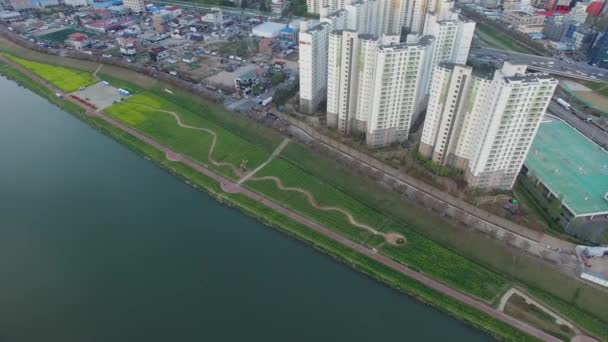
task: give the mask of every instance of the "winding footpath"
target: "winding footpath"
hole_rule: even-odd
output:
[[[127,100],[126,103],[128,103],[144,107],[158,112],[165,113],[170,115],[174,118],[176,122],[179,127],[189,129],[202,131],[207,133],[212,136],[212,141],[208,151],[207,157],[210,162],[215,166],[219,167],[224,166],[230,167],[236,175],[240,175],[243,172],[232,164],[227,162],[219,162],[214,160],[212,156],[214,151],[217,140],[217,134],[213,130],[201,127],[193,126],[185,124],[181,121],[181,117],[177,113],[173,111],[169,111],[153,107],[148,105],[130,101]]]
[[[274,159],[289,143],[289,139],[285,139],[273,152],[269,158],[255,169],[240,179],[237,183],[239,186],[248,180],[257,181],[272,180],[281,191],[296,192],[303,194],[307,199],[310,205],[318,210],[327,211],[336,211],[344,215],[350,224],[354,226],[368,231],[375,235],[383,236],[388,243],[395,244],[396,240],[401,239],[406,240],[401,235],[394,233],[385,234],[368,225],[358,222],[351,213],[339,207],[331,206],[321,206],[309,191],[301,188],[285,186],[280,178],[273,176],[258,177],[252,178],[253,174],[254,175]],[[212,136],[212,142],[207,155],[209,161],[216,166],[229,166],[237,175],[243,172],[230,163],[216,161],[212,158],[217,139],[217,134],[211,129],[189,125],[182,122],[181,118],[177,112],[165,110],[133,101],[126,100],[125,102],[143,107],[158,112],[169,114],[175,119],[178,126],[182,128],[203,131]]]
[[[476,309],[486,314],[544,341],[560,341],[554,337],[532,326],[507,315],[484,302],[474,297],[461,292],[423,274],[415,271],[397,262],[343,236],[295,212],[290,209],[259,194],[242,187],[231,180],[201,164],[187,157],[175,152],[138,131],[105,114],[86,108],[80,103],[67,97],[66,99],[80,106],[86,110],[87,115],[96,117],[154,147],[165,154],[169,160],[178,161],[217,181],[224,191],[231,193],[239,193],[263,204],[278,212],[306,225],[316,232],[332,240],[356,251],[371,259],[421,283],[430,288]],[[0,54],[0,59],[26,75],[44,85],[54,93],[65,94],[54,86],[23,67],[7,59]]]
[[[312,194],[308,191],[304,189],[296,187],[288,187],[284,185],[281,179],[275,176],[265,176],[261,177],[251,178],[252,181],[263,181],[268,180],[273,181],[278,188],[283,191],[302,193],[307,199],[310,205],[317,209],[324,211],[335,211],[339,212],[344,215],[353,226],[367,230],[376,235],[380,235],[385,236],[385,234],[380,232],[368,225],[359,222],[353,217],[351,213],[341,208],[333,206],[322,206],[317,202]]]

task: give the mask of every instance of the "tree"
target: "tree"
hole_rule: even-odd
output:
[[[273,86],[275,86],[283,82],[285,78],[285,76],[284,74],[279,72],[272,75],[271,80]]]

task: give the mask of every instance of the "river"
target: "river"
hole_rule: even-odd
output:
[[[489,336],[404,294],[389,288],[337,262],[308,246],[256,221],[196,190],[60,109],[0,76],[0,342],[83,341],[359,341],[487,341]]]

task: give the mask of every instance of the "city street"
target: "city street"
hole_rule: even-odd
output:
[[[504,61],[508,61],[514,63],[526,64],[530,70],[546,72],[557,75],[566,76],[572,78],[598,82],[608,82],[608,70],[595,67],[579,62],[564,61],[557,58],[544,57],[502,50],[487,48],[472,48],[470,51],[470,58],[500,64]]]

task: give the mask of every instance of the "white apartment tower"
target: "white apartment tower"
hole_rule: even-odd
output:
[[[343,134],[349,134],[352,127],[352,121],[355,116],[358,85],[359,43],[359,36],[356,31],[348,30],[343,31],[335,31],[330,34],[329,40],[328,65],[327,96],[327,123],[329,127],[335,128]]]
[[[345,8],[326,15],[326,9],[322,9],[320,23],[309,28],[305,24],[300,30],[299,40],[300,92],[300,111],[311,114],[326,97],[329,35],[333,30],[351,30],[363,34],[381,35],[384,29],[384,23],[383,16],[385,12],[384,5],[384,0],[361,0],[346,4]]]
[[[347,29],[359,32],[358,33],[375,35],[376,37],[380,37],[384,31],[385,0],[359,0],[345,6],[345,9],[347,13]]]
[[[431,78],[436,66],[440,63],[445,62],[449,62],[459,64],[465,64],[467,60],[471,45],[475,29],[475,22],[461,19],[458,11],[453,9],[453,1],[440,0],[433,6],[434,11],[426,14],[424,30],[424,35],[431,35],[435,37],[435,45],[430,68]],[[430,83],[426,88],[427,94],[430,90]]]
[[[364,132],[368,146],[378,147],[406,140],[412,123],[421,111],[424,99],[425,70],[428,70],[429,57],[432,53],[433,37],[426,36],[415,42],[399,43],[399,36],[383,36],[381,41],[370,35],[362,35],[352,31],[333,32],[330,38],[328,80],[327,121],[329,126],[337,128],[341,133]]]
[[[448,165],[464,170],[466,179],[470,186],[488,189],[512,189],[558,81],[547,74],[526,74],[526,65],[514,65],[506,62],[501,70],[496,71],[492,79],[474,76],[470,67],[448,63],[443,63],[436,67],[433,79],[430,98],[419,151],[424,156],[444,165]]]
[[[374,76],[371,83],[360,83],[359,87],[364,87],[360,92],[370,94],[369,112],[365,116],[367,117],[366,142],[369,146],[376,147],[384,146],[396,142],[404,142],[407,138],[411,124],[415,121],[422,108],[425,93],[423,85],[427,76],[425,72],[428,66],[428,61],[433,49],[433,36],[422,36],[418,42],[387,45],[382,45],[378,50],[374,65]]]
[[[133,12],[138,13],[142,13],[146,11],[144,0],[123,0],[123,3],[124,7],[129,9]]]
[[[326,96],[327,76],[327,64],[329,35],[333,29],[345,29],[347,15],[346,11],[340,10],[325,18],[321,18],[322,22],[313,26],[309,29],[306,22],[304,22],[299,35],[299,70],[300,92],[300,110],[305,113],[313,113]]]
[[[422,34],[424,28],[425,22],[425,15],[434,5],[434,0],[403,0],[403,6],[401,7],[403,19],[402,22],[402,26],[406,28],[410,33],[415,33]]]
[[[307,0],[307,10],[309,13],[322,14],[324,10],[328,12],[326,13],[331,13],[344,8],[347,5],[351,3],[351,0]]]

